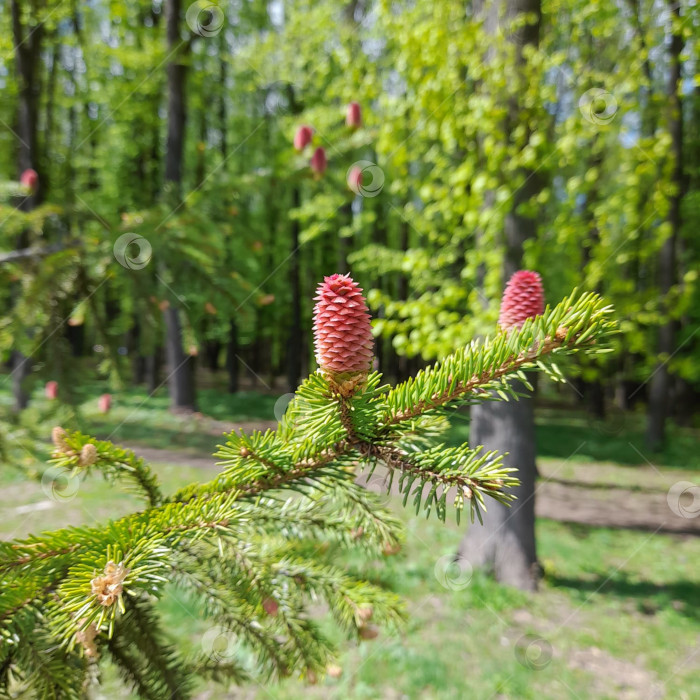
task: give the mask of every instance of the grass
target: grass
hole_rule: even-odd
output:
[[[455,551],[464,529],[416,517],[393,502],[407,529],[406,548],[397,556],[361,564],[361,574],[394,589],[404,597],[411,617],[404,633],[357,644],[342,640],[325,621],[329,635],[340,643],[341,679],[322,679],[312,687],[297,679],[260,689],[254,684],[240,696],[289,700],[295,698],[421,698],[445,700],[455,698],[592,698],[651,697],[656,686],[663,687],[667,698],[700,698],[700,660],[696,655],[700,626],[697,592],[700,584],[700,539],[566,524],[540,519],[537,524],[539,556],[546,570],[540,593],[531,596],[499,585],[480,574],[465,578],[464,585],[445,585],[444,563]],[[1,471],[0,512],[3,522],[0,535],[5,538],[69,524],[97,523],[135,507],[133,497],[94,478],[81,483],[75,499],[52,501],[38,481],[27,481],[19,471]],[[83,402],[85,429],[117,440],[165,448],[209,453],[221,437],[203,432],[203,420],[172,417],[164,391],[146,403],[140,391],[120,392],[106,417],[95,412],[97,390]],[[598,432],[581,416],[541,414],[537,434],[542,454],[565,458],[583,442],[571,460],[645,464],[628,446],[642,444],[640,425],[633,416],[616,435]],[[253,394],[232,396],[202,392],[202,412],[227,421],[274,420],[276,397]],[[198,618],[196,605],[169,588],[160,603],[164,621],[191,650],[199,650],[209,626]],[[682,438],[657,460],[664,465],[698,469],[697,443],[690,432],[681,432]],[[213,467],[202,469],[164,464],[154,466],[168,492],[190,481],[208,478],[216,472]],[[102,696],[113,698],[129,697],[108,669]],[[457,418],[449,438],[462,441],[466,437],[467,423]],[[207,687],[207,699],[231,697],[231,691]],[[625,470],[611,468],[609,484],[623,482]]]
[[[654,683],[663,683],[668,697],[691,698],[699,695],[698,660],[692,658],[700,631],[696,600],[700,576],[696,565],[700,555],[699,539],[566,525],[541,519],[537,526],[540,555],[545,567],[545,579],[538,595],[527,595],[499,585],[478,573],[458,586],[445,586],[443,559],[455,551],[463,530],[457,526],[414,517],[393,501],[407,528],[407,547],[397,556],[363,564],[360,573],[397,591],[406,599],[410,617],[406,632],[357,645],[340,640],[342,677],[309,686],[296,679],[260,690],[254,684],[250,692],[260,698],[436,698],[585,698],[644,697]],[[76,497],[44,511],[16,514],[17,505],[48,500],[37,482],[16,482],[3,488],[0,498],[4,537],[81,521],[95,523],[135,507],[134,498],[93,478],[82,483]],[[198,649],[209,626],[198,619],[196,605],[171,590],[166,591],[161,607],[165,623],[192,649]],[[156,469],[167,492],[191,480],[210,476],[215,471],[157,464]],[[127,697],[109,672],[103,690],[107,697]],[[542,668],[528,659],[527,651],[542,650]],[[230,697],[228,690],[209,688],[209,699]]]

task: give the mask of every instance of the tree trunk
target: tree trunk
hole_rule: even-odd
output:
[[[168,124],[166,150],[165,179],[174,184],[179,193],[179,189],[182,179],[182,169],[185,133],[186,113],[186,99],[185,95],[186,67],[182,61],[180,42],[180,26],[181,0],[167,0],[166,12],[167,22],[167,45],[170,58],[167,65],[168,111]]]
[[[168,0],[166,8],[166,29],[168,49],[170,57],[167,67],[168,107],[168,128],[166,148],[165,179],[173,188],[175,196],[179,198],[180,193],[185,135],[186,109],[185,83],[186,79],[186,68],[180,55],[180,26],[181,0]],[[183,351],[182,329],[179,310],[173,298],[170,306],[163,312],[166,328],[166,355],[168,366],[168,381],[172,409],[180,411],[195,410],[196,406],[193,365],[193,359]]]
[[[217,340],[208,340],[204,345],[204,355],[206,362],[206,368],[212,372],[215,372],[219,370],[219,357],[221,349],[221,343]]]
[[[238,355],[239,344],[238,343],[238,329],[235,321],[231,318],[229,328],[229,339],[227,348],[226,363],[226,367],[228,374],[228,393],[238,393],[239,387],[240,365]]]
[[[25,28],[22,23],[21,9],[18,0],[11,0],[11,15],[15,63],[19,87],[18,98],[17,130],[18,134],[17,155],[18,174],[31,167],[39,173],[39,186],[37,192],[23,199],[18,205],[19,209],[26,212],[33,210],[40,202],[42,194],[43,180],[38,147],[37,124],[40,89],[38,74],[43,28],[41,22],[25,34]],[[12,388],[14,400],[14,410],[19,411],[27,407],[30,398],[25,385],[31,366],[29,360],[18,350],[12,350]],[[27,236],[23,232],[18,238],[16,248],[21,249],[27,247]]]
[[[676,321],[669,317],[668,298],[676,279],[676,249],[681,223],[681,203],[684,193],[683,156],[683,128],[682,101],[680,93],[682,73],[682,67],[680,55],[684,44],[680,27],[680,0],[669,0],[671,23],[678,22],[671,29],[672,35],[669,50],[670,65],[667,87],[667,102],[669,111],[668,126],[672,141],[671,152],[674,162],[674,166],[671,181],[675,187],[674,194],[670,197],[668,217],[670,232],[659,253],[659,290],[662,301],[662,312],[666,318],[658,332],[658,361],[650,382],[648,413],[647,444],[650,449],[657,450],[663,446],[666,436],[665,431],[670,405],[671,377],[667,364],[674,351]]]
[[[160,370],[162,351],[161,347],[155,347],[152,353],[145,358],[145,363],[146,385],[149,395],[151,395],[160,387]]]
[[[179,313],[177,308],[171,306],[164,311],[166,329],[166,350],[169,392],[171,399],[171,408],[178,411],[196,410],[196,399],[194,391],[193,372],[193,358],[184,352],[182,345],[182,332]]]
[[[509,453],[504,460],[507,466],[517,467],[520,486],[514,490],[518,499],[510,508],[488,498],[483,527],[475,524],[469,528],[460,545],[457,557],[470,563],[473,568],[486,568],[492,571],[498,581],[525,590],[536,590],[539,573],[534,530],[535,482],[536,477],[534,411],[531,397],[516,401],[492,402],[476,405],[471,409],[470,444]],[[521,267],[525,241],[536,235],[536,221],[518,212],[520,205],[528,201],[541,190],[541,182],[532,171],[522,170],[523,185],[514,193],[510,209],[504,220],[505,254],[503,264],[503,283]],[[518,64],[524,60],[522,49],[527,45],[538,45],[541,12],[539,0],[508,0],[505,4],[505,18],[512,21],[526,12],[536,18],[535,23],[520,24],[509,39],[516,44]],[[487,11],[486,26],[496,30],[503,3],[484,4],[482,10]],[[506,133],[510,133],[520,116],[517,91],[511,100]],[[525,387],[512,382],[520,391]]]
[[[352,237],[344,237],[338,237],[338,253],[337,272],[341,274],[349,274],[348,256],[352,249]],[[351,227],[353,222],[353,209],[352,200],[342,205],[339,212],[340,226],[346,225]]]
[[[139,385],[144,383],[146,376],[146,359],[143,355],[141,349],[141,340],[142,334],[141,325],[138,314],[134,314],[131,328],[129,330],[126,335],[126,346],[131,359],[132,383]]]
[[[405,381],[409,376],[409,360],[404,354],[394,353],[395,362],[394,371],[393,373],[397,382]],[[402,252],[406,253],[409,247],[409,240],[410,228],[408,223],[403,217],[399,224],[399,247]],[[403,301],[407,301],[409,291],[408,282],[408,278],[406,274],[400,273],[398,277],[397,288],[397,298]]]
[[[536,590],[538,573],[534,527],[535,521],[535,479],[536,475],[533,402],[529,398],[516,401],[484,403],[476,412],[472,407],[470,446],[484,445],[485,450],[496,450],[509,453],[504,459],[504,466],[517,468],[520,485],[512,490],[517,499],[511,507],[506,507],[487,497],[483,526],[476,522],[471,525],[458,550],[458,559],[465,560],[475,569],[485,569],[493,573],[499,582],[525,590]],[[522,383],[518,379],[510,384],[518,391],[526,391]]]
[[[300,282],[299,221],[295,218],[291,223],[291,247],[290,284],[292,299],[291,317],[289,329],[287,385],[289,393],[297,390],[301,373],[302,343]],[[292,192],[292,208],[299,208],[301,199],[299,188],[295,186]]]

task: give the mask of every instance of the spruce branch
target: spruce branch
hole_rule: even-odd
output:
[[[453,499],[458,523],[466,499],[470,505],[470,518],[473,523],[475,514],[482,521],[480,509],[485,509],[484,494],[504,504],[509,504],[515,497],[505,489],[518,485],[518,479],[511,475],[518,470],[502,467],[502,456],[493,451],[484,452],[482,448],[473,449],[463,446],[457,448],[438,445],[430,449],[411,453],[404,450],[378,445],[367,445],[367,456],[379,460],[391,469],[399,471],[398,492],[403,495],[403,506],[407,504],[409,496],[413,496],[413,504],[418,515],[422,506],[428,516],[433,506],[439,519],[444,521],[446,517],[446,506],[449,490],[454,487]],[[425,486],[430,486],[425,496]],[[387,488],[391,489],[392,479]]]
[[[97,527],[72,527],[0,544],[0,689],[5,690],[15,667],[31,691],[53,692],[36,664],[39,656],[25,639],[36,628],[53,655],[78,665],[70,683],[89,682],[89,667],[103,650],[116,662],[122,675],[144,697],[186,697],[191,690],[180,678],[194,674],[241,680],[249,675],[286,676],[297,670],[310,679],[332,659],[333,647],[307,612],[311,601],[323,599],[340,629],[363,640],[378,634],[372,623],[398,628],[405,616],[396,595],[356,578],[338,565],[338,552],[356,549],[371,557],[397,548],[400,541],[398,521],[357,481],[360,471],[371,475],[380,464],[388,468],[388,492],[395,485],[405,504],[446,519],[448,497],[453,502],[458,520],[467,500],[471,519],[480,518],[488,497],[507,504],[513,500],[514,470],[503,468],[502,455],[467,446],[450,447],[437,441],[453,408],[487,400],[518,398],[509,381],[536,367],[557,378],[561,372],[552,359],[575,352],[605,352],[604,339],[614,330],[609,309],[596,294],[575,294],[532,318],[540,308],[538,280],[529,275],[512,287],[499,332],[492,338],[468,345],[394,388],[382,384],[381,374],[371,371],[369,319],[359,287],[347,276],[334,276],[323,283],[314,324],[320,369],[303,382],[277,430],[230,433],[218,451],[220,472],[212,481],[192,484],[166,497],[147,464],[131,452],[75,432],[55,428],[53,465],[80,475],[99,472],[109,480],[122,482],[145,498],[145,508]],[[256,662],[252,668],[235,658],[216,664],[198,654],[185,663],[157,627],[155,604],[168,585],[174,585],[199,602],[203,617],[225,628],[236,638],[235,653],[249,651]]]
[[[74,475],[81,474],[87,475],[91,471],[98,471],[109,481],[125,480],[131,490],[146,498],[149,506],[158,506],[163,499],[158,480],[142,458],[138,457],[130,450],[116,446],[112,442],[98,440],[75,431],[69,432],[56,425],[52,431],[52,441],[54,445],[53,457],[49,463],[70,472]]]
[[[615,325],[610,319],[612,309],[597,295],[588,292],[578,297],[575,291],[552,309],[547,308],[543,315],[525,320],[520,328],[516,327],[501,331],[493,338],[473,342],[392,389],[385,398],[386,408],[382,417],[380,436],[391,434],[395,426],[443,409],[493,399],[493,391],[502,399],[518,398],[517,393],[507,384],[510,376],[521,378],[529,385],[523,371],[537,366],[557,381],[561,379],[558,369],[549,356],[569,354],[584,350],[589,354],[602,353],[609,350],[600,342],[615,331]]]

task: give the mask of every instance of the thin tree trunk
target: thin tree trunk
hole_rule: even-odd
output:
[[[373,243],[378,246],[387,247],[387,229],[386,212],[385,208],[382,204],[381,198],[377,199],[375,213],[376,216],[373,228]],[[387,372],[387,366],[386,359],[389,354],[386,348],[385,338],[381,336],[376,338],[375,349],[375,353],[379,370],[385,373]],[[385,292],[382,276],[378,275],[374,281],[372,286]],[[385,314],[382,306],[378,311],[377,318],[383,318]]]
[[[409,360],[404,354],[394,353],[395,364],[393,373],[397,382],[404,381],[409,377]],[[399,248],[403,254],[408,250],[410,229],[409,224],[403,217],[399,224]],[[402,301],[408,300],[408,278],[406,274],[400,273],[398,277],[397,288],[397,298]]]
[[[162,349],[159,347],[155,347],[152,353],[145,358],[145,362],[146,384],[149,395],[153,394],[160,386],[161,365]]]
[[[600,232],[595,220],[595,208],[599,200],[599,180],[590,187],[586,197],[585,208],[585,218],[588,229],[588,239],[584,244],[582,254],[582,268],[586,274],[592,258],[593,252],[600,243]],[[604,421],[606,409],[604,384],[598,375],[590,382],[582,378],[579,383],[581,398],[590,416]],[[592,145],[592,156],[587,166],[587,170],[598,169],[602,166],[603,159],[597,137],[594,137]],[[597,365],[598,371],[603,372],[603,366],[600,360],[582,357],[579,361],[583,368]],[[603,291],[599,283],[595,291],[602,295]]]
[[[300,231],[299,221],[295,218],[291,223],[291,260],[289,281],[292,299],[291,315],[289,330],[287,383],[289,392],[296,392],[301,373],[302,343],[301,312],[300,269],[299,235]],[[300,207],[301,199],[299,188],[295,186],[292,191],[292,208]]]
[[[491,569],[498,581],[525,590],[536,590],[539,575],[534,527],[535,483],[536,476],[534,414],[532,398],[523,398],[518,401],[490,402],[474,406],[471,410],[470,444],[509,453],[504,460],[507,466],[517,467],[520,485],[515,491],[518,499],[513,507],[506,507],[488,497],[483,527],[476,524],[469,528],[460,545],[456,558],[468,561],[472,567]],[[531,200],[541,190],[541,183],[533,172],[524,170],[520,173],[524,183],[513,195],[511,207],[504,220],[505,254],[503,264],[503,282],[522,266],[524,242],[536,235],[536,221],[519,212],[520,205]],[[509,37],[517,46],[517,63],[523,62],[523,47],[538,44],[540,17],[540,0],[504,0],[506,20],[513,20],[524,12],[536,18],[535,22],[522,25]],[[484,4],[487,25],[496,28],[503,3]],[[515,92],[510,107],[506,134],[517,122],[520,110]],[[515,389],[525,389],[517,382],[512,382]]]
[[[221,348],[221,343],[217,340],[208,340],[204,345],[204,355],[206,362],[206,366],[211,372],[215,372],[219,370],[219,359]]]
[[[218,113],[218,120],[220,135],[220,151],[225,166],[228,160],[227,116],[226,89],[227,64],[225,58],[228,48],[225,31],[220,36],[220,43]],[[232,316],[229,321],[229,331],[225,363],[228,379],[227,389],[229,393],[238,393],[240,385],[239,336],[237,321]]]
[[[37,123],[40,88],[38,75],[43,29],[41,22],[25,34],[19,0],[11,0],[11,15],[15,63],[19,85],[18,100],[17,130],[18,134],[17,155],[18,174],[31,167],[39,173],[39,188],[37,192],[23,199],[18,205],[19,209],[26,212],[33,210],[40,202],[42,195],[43,181],[39,153],[37,133]],[[14,410],[19,411],[27,407],[29,400],[29,395],[25,387],[26,379],[30,371],[30,361],[18,350],[12,350],[12,388],[14,400]],[[26,233],[21,233],[16,244],[17,249],[26,248],[28,243]]]
[[[224,163],[228,157],[227,118],[226,95],[226,62],[224,58],[228,49],[226,39],[226,32],[220,33],[220,38],[219,85],[219,95],[218,114],[220,134],[220,148]]]
[[[133,324],[127,335],[127,347],[131,357],[132,379],[133,383],[138,385],[144,383],[146,376],[146,360],[141,351],[141,337],[142,335],[141,326],[138,315],[135,314],[133,318]]]
[[[185,354],[182,347],[182,332],[179,313],[177,308],[170,306],[164,313],[166,328],[166,354],[169,376],[168,380],[171,400],[171,405],[174,410],[195,410],[195,403],[194,384],[192,380],[193,364],[193,358]]]
[[[337,272],[341,274],[347,274],[349,270],[348,262],[347,258],[352,249],[352,237],[338,237],[338,251]],[[352,226],[353,217],[352,200],[342,205],[339,212],[340,225]]]
[[[658,330],[658,361],[650,382],[648,414],[647,444],[653,450],[657,450],[664,444],[666,435],[666,423],[670,406],[671,377],[668,367],[668,361],[674,351],[676,331],[676,321],[668,316],[670,310],[667,304],[668,296],[676,281],[676,248],[681,226],[681,203],[684,193],[683,156],[683,123],[681,90],[682,67],[680,55],[684,45],[681,30],[671,26],[672,36],[669,50],[670,66],[667,87],[667,95],[669,114],[668,121],[672,144],[671,149],[674,165],[671,181],[675,187],[674,194],[670,197],[667,221],[670,226],[670,234],[663,244],[659,254],[659,290],[662,300],[662,309],[666,319]],[[669,0],[672,23],[680,20],[680,0]]]
[[[229,328],[229,336],[227,348],[226,363],[226,367],[228,375],[228,393],[236,393],[239,389],[240,365],[238,357],[239,344],[238,337],[238,329],[235,321],[231,318]]]
[[[166,8],[166,30],[168,49],[170,57],[167,67],[168,105],[168,128],[166,148],[165,178],[173,187],[178,198],[182,179],[183,156],[185,136],[186,108],[185,84],[186,80],[186,67],[180,55],[180,28],[181,0],[168,0]],[[170,306],[163,312],[166,329],[166,355],[168,366],[168,382],[172,409],[180,411],[195,410],[196,404],[193,364],[193,359],[184,352],[180,312],[173,299]]]

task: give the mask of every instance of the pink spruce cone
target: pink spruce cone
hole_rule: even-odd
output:
[[[311,127],[307,125],[300,125],[297,130],[294,137],[294,148],[298,151],[302,151],[312,141],[313,131]]]
[[[105,414],[109,413],[111,406],[111,395],[107,393],[100,396],[98,401],[98,405],[100,413]]]
[[[544,293],[541,279],[538,273],[526,270],[522,270],[513,274],[507,284],[502,297],[499,319],[499,325],[506,330],[513,327],[521,328],[526,319],[542,314],[544,310]]]
[[[325,151],[322,147],[318,147],[314,152],[311,158],[310,163],[311,169],[318,175],[322,175],[325,171],[327,167],[327,160]]]
[[[21,185],[31,193],[35,192],[38,186],[39,178],[38,174],[35,170],[30,168],[31,169],[26,169],[21,173],[20,180]]]
[[[352,102],[347,106],[346,119],[346,125],[353,129],[357,129],[362,125],[361,110],[360,104],[356,102]]]
[[[335,274],[324,279],[317,289],[316,305],[314,309],[314,328],[316,359],[321,369],[332,374],[359,373],[368,373],[372,362],[374,342],[371,329],[369,312],[360,287],[347,275]]]
[[[347,177],[347,183],[350,190],[356,194],[359,194],[362,183],[363,177],[363,173],[361,168],[357,166],[353,166],[349,171]]]
[[[58,381],[50,380],[45,385],[45,397],[50,400],[54,400],[58,398]]]

